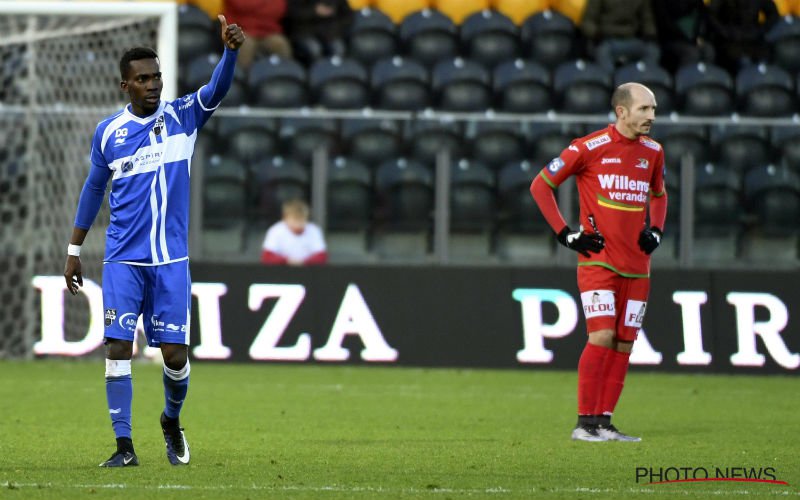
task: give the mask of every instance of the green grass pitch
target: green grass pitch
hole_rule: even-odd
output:
[[[632,372],[614,420],[623,431],[643,436],[643,443],[575,443],[568,438],[574,423],[576,375],[571,372],[524,370],[465,370],[338,366],[194,364],[189,395],[182,418],[193,455],[189,467],[171,467],[166,460],[158,419],[163,403],[159,365],[134,362],[133,431],[140,467],[102,470],[96,465],[111,454],[114,442],[105,404],[102,360],[81,361],[0,362],[0,499],[56,499],[119,498],[123,499],[392,498],[544,498],[548,499],[665,498],[800,498],[799,378],[793,377],[668,375]],[[655,485],[636,481],[636,467],[774,467],[776,478],[790,485],[743,482],[705,482]]]

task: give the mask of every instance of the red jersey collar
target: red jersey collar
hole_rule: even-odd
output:
[[[621,134],[616,128],[615,124],[608,124],[609,134],[613,142],[617,142],[630,143],[639,142],[639,138],[634,139],[630,139]]]

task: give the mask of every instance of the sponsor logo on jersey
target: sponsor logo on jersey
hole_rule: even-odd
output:
[[[645,146],[656,151],[660,151],[661,150],[661,146],[656,142],[648,138],[644,137],[640,137],[640,143]]]
[[[574,145],[571,145],[567,148],[575,152],[579,152],[579,151],[578,147]]]
[[[138,169],[146,169],[151,166],[159,164],[162,157],[163,152],[159,151],[157,151],[150,153],[146,153],[138,156],[133,159],[133,162]]]
[[[104,316],[105,322],[105,326],[109,326],[113,323],[117,316],[115,308],[106,308],[105,311]]]
[[[180,326],[170,323],[166,325],[166,327],[167,329],[173,331],[178,331],[180,330]]]
[[[609,198],[614,201],[627,202],[635,201],[643,203],[647,201],[647,194],[651,186],[648,181],[635,180],[626,175],[608,174],[600,174],[598,178],[601,188],[609,190]]]
[[[565,164],[563,160],[559,157],[555,157],[548,165],[548,171],[552,174],[554,174],[558,172]]]
[[[188,108],[194,105],[194,94],[191,95],[183,97],[183,103],[179,105],[179,110],[183,110]]]
[[[129,161],[125,161],[122,165],[120,170],[124,173],[131,171],[133,168],[133,162]]]
[[[583,306],[584,314],[587,319],[600,316],[613,316],[616,314],[615,307],[615,300],[613,292],[608,290],[596,290],[581,293],[581,301]]]
[[[634,300],[628,300],[626,308],[624,324],[630,327],[641,328],[642,323],[646,312],[646,302]]]
[[[128,134],[128,129],[126,128],[115,129],[115,146],[117,146],[125,144],[125,141]]]
[[[601,163],[602,164],[621,164],[622,162],[620,158],[602,158]]]
[[[649,162],[647,159],[643,158],[639,158],[636,165],[634,165],[638,168],[647,169],[649,168]]]
[[[584,142],[584,144],[588,150],[592,150],[604,144],[611,142],[610,136],[606,133],[588,140]]]

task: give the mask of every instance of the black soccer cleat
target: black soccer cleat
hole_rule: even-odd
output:
[[[601,442],[609,440],[604,436],[600,435],[598,431],[598,426],[595,424],[584,424],[576,426],[571,435],[571,439],[590,442]]]
[[[640,437],[630,436],[619,431],[614,425],[609,423],[608,425],[602,424],[597,427],[597,434],[609,441],[638,442],[642,441]]]
[[[101,467],[119,467],[138,466],[139,462],[135,453],[131,451],[116,451],[109,459],[98,465]]]
[[[183,430],[180,426],[179,419],[168,419],[162,411],[160,419],[163,434],[166,446],[166,454],[169,461],[172,465],[185,465],[189,463],[190,459],[190,452],[188,443],[186,440]]]

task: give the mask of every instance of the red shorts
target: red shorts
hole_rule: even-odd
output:
[[[650,285],[650,278],[626,278],[602,266],[578,266],[577,279],[588,333],[610,328],[616,332],[616,340],[634,342],[644,319]]]

